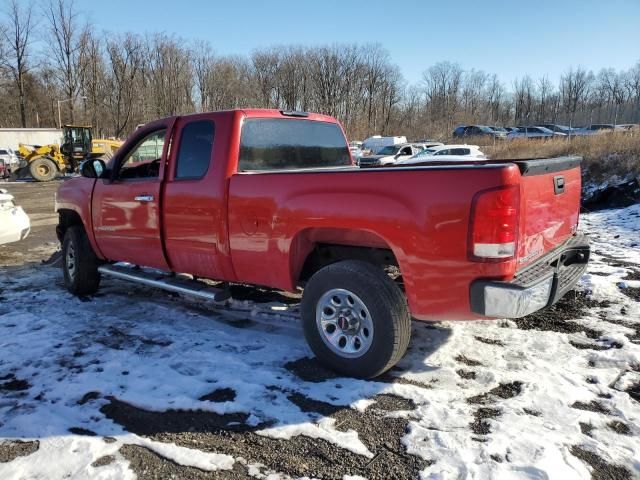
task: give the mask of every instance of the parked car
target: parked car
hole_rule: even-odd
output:
[[[490,128],[496,132],[504,133],[507,134],[508,132],[508,131],[505,127],[493,126],[489,126],[489,128]]]
[[[444,143],[442,142],[437,141],[433,140],[419,140],[415,142],[413,142],[413,143],[420,146],[424,149],[440,146],[444,145]]]
[[[57,192],[55,210],[60,216],[56,232],[61,243],[65,287],[75,295],[95,294],[104,275],[220,302],[229,301],[228,283],[251,284],[290,291],[304,286],[300,310],[304,336],[320,362],[344,374],[366,378],[384,373],[403,357],[410,339],[412,318],[423,321],[521,317],[552,305],[575,285],[588,264],[589,248],[586,238],[576,234],[580,205],[580,157],[474,163],[451,166],[400,167],[385,169],[358,169],[352,164],[343,130],[335,119],[321,114],[272,110],[232,110],[161,119],[136,130],[108,163],[98,158],[82,163],[81,175],[63,182]],[[164,144],[160,157],[142,163],[130,161],[148,139]],[[193,275],[193,279],[176,278],[172,271]],[[223,282],[214,287],[198,278]]]
[[[499,139],[505,139],[507,134],[501,131],[497,131],[488,126],[482,125],[469,125],[465,126],[460,126],[455,129],[453,133],[453,137],[473,137],[488,136]]]
[[[621,125],[617,125],[617,127],[627,132],[632,132],[636,133],[640,131],[640,125],[638,124],[619,124]]]
[[[579,129],[570,127],[565,125],[555,124],[540,124],[535,126],[543,127],[553,132],[560,133],[567,135],[580,135]]]
[[[381,149],[388,146],[393,146],[407,143],[407,140],[405,136],[386,136],[374,135],[364,140],[361,147],[363,151],[364,150],[370,151],[373,154],[378,154]]]
[[[547,128],[540,126],[522,126],[513,131],[508,134],[509,139],[519,138],[536,139],[541,139],[557,137],[565,137],[567,134],[555,132]]]
[[[616,125],[610,124],[593,124],[580,128],[579,130],[587,134],[595,134],[602,133],[613,132],[618,129]]]
[[[426,161],[469,161],[475,159],[486,159],[486,157],[477,145],[443,145],[426,149],[409,158],[399,160],[395,163],[398,165],[406,165],[422,163]]]
[[[424,148],[421,144],[407,143],[408,144],[403,144],[384,147],[375,155],[362,156],[359,160],[358,165],[361,167],[371,167],[388,165],[393,164],[402,159],[410,157],[424,150]]]
[[[356,146],[350,146],[349,149],[351,153],[353,159],[355,159],[357,164],[359,158],[365,155],[363,151],[360,147]]]
[[[8,193],[6,189],[0,189],[0,245],[18,241],[23,239],[29,234],[30,228],[30,219],[20,206],[15,206],[14,197]]]
[[[0,159],[4,164],[6,171],[9,172],[17,170],[19,164],[19,160],[17,154],[12,149],[7,147],[8,148],[0,148]]]

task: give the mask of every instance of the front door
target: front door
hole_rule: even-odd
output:
[[[162,181],[164,173],[172,121],[168,120],[163,122],[156,122],[137,133],[135,137],[124,145],[123,150],[114,159],[112,176],[110,180],[104,179],[97,180],[94,192],[92,214],[96,242],[101,253],[109,260],[120,261],[167,270],[168,266],[164,255],[161,234],[161,223],[160,200]]]

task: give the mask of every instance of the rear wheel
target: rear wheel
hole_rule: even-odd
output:
[[[362,261],[343,261],[325,267],[312,276],[304,291],[301,306],[305,337],[320,362],[341,373],[360,378],[370,378],[381,374],[397,363],[405,353],[410,339],[411,321],[405,297],[398,287],[380,268]]]
[[[98,268],[100,261],[93,251],[83,227],[75,225],[68,228],[65,233],[62,248],[64,281],[68,291],[76,295],[85,295],[94,293],[98,290],[100,281],[100,275]]]
[[[29,165],[29,170],[32,177],[36,180],[41,182],[45,182],[53,180],[56,176],[58,172],[55,162],[50,159],[45,157],[41,157],[33,161]]]

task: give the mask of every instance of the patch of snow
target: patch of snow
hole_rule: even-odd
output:
[[[571,321],[604,333],[597,339],[580,334],[522,329],[513,321],[445,322],[433,325],[414,323],[411,349],[392,374],[401,378],[403,383],[336,378],[307,383],[285,368],[286,363],[310,356],[297,317],[297,305],[271,304],[259,306],[249,301],[236,301],[229,307],[210,307],[150,289],[105,278],[101,294],[80,300],[65,292],[59,269],[28,266],[1,270],[0,337],[0,378],[22,379],[29,384],[23,391],[4,391],[0,403],[0,440],[39,440],[40,448],[33,454],[0,465],[0,478],[135,478],[127,462],[117,451],[125,444],[141,445],[176,463],[205,470],[230,469],[238,461],[258,478],[287,478],[245,459],[153,441],[125,431],[99,412],[111,396],[140,408],[160,412],[170,410],[202,410],[219,414],[247,414],[247,423],[260,435],[283,439],[305,436],[320,439],[368,459],[374,456],[355,430],[338,430],[333,419],[302,411],[287,398],[294,392],[312,399],[361,412],[375,404],[375,395],[392,394],[414,401],[417,410],[388,413],[408,418],[410,428],[401,441],[409,453],[434,462],[421,473],[422,478],[537,478],[580,479],[590,477],[588,466],[569,452],[577,444],[637,474],[640,463],[640,406],[624,391],[639,382],[640,344],[628,337],[640,322],[640,305],[622,291],[640,284],[624,278],[640,268],[640,206],[604,211],[582,216],[581,227],[592,235],[592,261],[578,288],[602,303]],[[236,398],[218,403],[199,399],[218,389],[233,389]],[[615,433],[607,424],[615,420],[629,426],[630,435]],[[487,393],[510,383],[519,392],[504,396]],[[116,461],[100,468],[91,466],[95,459],[112,454]],[[575,407],[596,402],[609,414]],[[471,424],[485,422],[486,433],[473,433]],[[94,437],[69,432],[74,427],[97,433]],[[580,423],[593,426],[589,435],[583,433]],[[480,409],[494,409],[487,418],[481,418]],[[576,348],[573,344],[593,345],[604,349]],[[94,399],[82,401],[88,392],[99,392]],[[117,439],[106,443],[105,436]]]

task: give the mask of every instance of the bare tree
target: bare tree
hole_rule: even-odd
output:
[[[552,110],[551,106],[553,101],[554,86],[546,75],[538,79],[537,86],[537,91],[539,96],[538,100],[537,119],[540,122],[546,122],[551,119],[555,124],[556,119],[552,114]]]
[[[461,98],[463,105],[465,117],[472,121],[480,116],[480,111],[487,81],[487,76],[485,72],[473,69],[463,74],[463,84]]]
[[[106,48],[110,69],[107,76],[105,89],[107,93],[106,101],[111,115],[113,132],[116,137],[122,136],[130,122],[136,95],[136,82],[142,61],[142,47],[140,39],[131,34],[127,34],[123,37],[112,36],[108,39]]]
[[[593,79],[593,75],[580,67],[575,69],[570,67],[569,71],[562,75],[560,83],[560,92],[564,109],[568,116],[570,126],[575,125],[575,115],[578,110],[585,102],[588,97],[589,90]]]
[[[631,107],[632,112],[631,117],[631,121],[640,121],[640,61],[638,61],[627,73],[625,77],[625,83],[628,93],[628,98],[633,100],[633,104]]]
[[[514,106],[515,110],[514,119],[516,123],[529,123],[530,118],[534,108],[535,87],[531,78],[527,74],[521,79],[515,79],[513,83],[514,91]]]
[[[201,112],[208,110],[207,100],[209,96],[209,79],[211,72],[216,60],[210,44],[206,42],[197,42],[192,52],[194,79],[198,94],[198,100]]]
[[[504,85],[500,81],[497,75],[493,73],[490,77],[487,84],[487,105],[490,112],[489,119],[490,117],[490,123],[497,123],[503,115],[503,108],[505,93]]]
[[[74,0],[50,0],[46,12],[47,17],[51,31],[51,39],[49,43],[50,58],[53,62],[53,71],[59,82],[65,97],[71,123],[75,123],[74,105],[80,89],[80,81],[83,74],[82,70],[85,65],[83,59],[86,47],[88,31],[88,25],[81,25],[81,20],[78,12],[75,8]]]
[[[173,37],[162,34],[157,34],[152,37],[148,37],[144,43],[144,54],[142,68],[142,73],[144,85],[144,99],[149,101],[153,115],[158,117],[182,114],[193,110],[194,105],[192,94],[194,83],[192,65],[192,52],[187,48],[183,47],[181,41]]]
[[[458,109],[461,83],[463,71],[459,65],[448,62],[440,62],[431,67],[423,73],[423,79],[427,100],[427,107],[430,112],[431,119],[441,119],[440,121],[445,124],[448,131],[452,128],[454,116]]]
[[[87,98],[87,102],[89,106],[91,124],[98,133],[106,126],[102,123],[100,113],[104,106],[105,102],[105,93],[106,67],[102,41],[94,36],[88,31],[85,36],[85,42],[83,60],[83,65],[79,70],[81,74],[80,83],[81,93]]]
[[[17,0],[10,0],[8,10],[5,16],[5,23],[2,27],[1,33],[6,49],[1,59],[3,66],[9,71],[18,94],[18,101],[20,116],[20,123],[23,128],[27,127],[26,111],[25,78],[32,67],[31,62],[31,51],[32,33],[37,25],[33,12],[33,3],[24,3]]]

